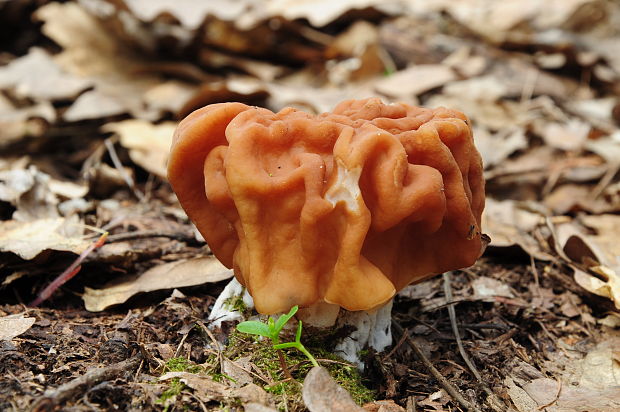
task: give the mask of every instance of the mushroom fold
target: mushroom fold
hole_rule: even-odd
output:
[[[352,311],[378,308],[406,285],[446,271],[471,266],[481,253],[480,219],[484,204],[484,184],[481,159],[475,147],[467,118],[460,112],[443,108],[428,109],[402,104],[384,104],[377,98],[343,101],[330,113],[312,115],[289,107],[277,113],[239,103],[214,104],[195,111],[182,121],[175,132],[168,168],[168,176],[181,204],[220,261],[234,270],[237,280],[249,290],[259,313],[270,314],[288,311],[294,304],[304,308],[324,300]]]

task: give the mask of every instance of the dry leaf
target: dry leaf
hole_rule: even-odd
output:
[[[73,98],[80,92],[93,85],[88,79],[80,78],[66,72],[54,61],[45,50],[37,48],[32,48],[27,55],[16,59],[4,67],[0,67],[0,88],[13,88],[18,96],[32,98],[36,100],[60,100]]]
[[[119,122],[106,124],[101,128],[105,132],[116,132],[120,137],[120,141],[121,145],[128,149],[131,159],[146,170],[164,179],[167,177],[166,164],[172,141],[172,137],[176,126],[176,122],[166,122],[155,125],[148,121],[136,119],[131,119]]]
[[[184,260],[163,264],[150,269],[138,276],[127,277],[112,283],[102,289],[86,288],[82,297],[87,310],[94,312],[102,311],[111,306],[123,303],[136,294],[158,290],[192,286],[229,279],[232,275],[232,271],[223,266],[215,257],[201,257],[188,260]]]
[[[163,82],[158,76],[144,73],[144,68],[148,66],[147,62],[141,60],[121,42],[93,16],[88,13],[78,3],[61,3],[51,2],[36,10],[35,17],[44,22],[42,31],[62,47],[63,51],[54,57],[55,61],[67,71],[86,80],[95,86],[93,92],[81,101],[75,102],[68,115],[72,119],[89,118],[94,108],[90,105],[94,100],[105,104],[106,114],[128,112],[137,118],[156,119],[160,117],[161,112],[146,105],[144,99],[145,93]]]
[[[427,65],[415,65],[401,71],[395,72],[386,78],[379,81],[375,84],[375,88],[378,92],[388,96],[398,98],[403,97],[416,96],[447,83],[456,79],[456,74],[449,66],[440,64],[436,65],[429,64]]]
[[[187,372],[168,372],[158,378],[161,381],[176,378],[194,390],[194,394],[203,402],[210,402],[210,401],[224,398],[228,390],[228,386],[214,381],[211,377]]]
[[[491,242],[488,248],[505,248],[518,246],[527,253],[541,260],[550,260],[551,258],[543,250],[536,239],[530,233],[540,224],[542,220],[540,215],[529,211],[519,207],[517,202],[508,200],[504,201],[497,201],[491,198],[487,198],[485,208],[482,219],[482,226],[484,230],[491,238]]]
[[[478,149],[482,157],[485,168],[490,168],[501,163],[514,153],[528,147],[528,143],[523,128],[519,127],[508,127],[502,128],[499,132],[492,134],[485,128],[481,127],[474,127],[474,138]]]
[[[59,218],[40,219],[27,222],[21,222],[13,220],[0,222],[0,251],[13,253],[26,260],[32,259],[45,250],[69,251],[78,254],[82,253],[91,243],[83,240],[81,234],[82,226],[77,219]]]
[[[5,340],[10,340],[24,333],[35,323],[36,319],[33,317],[26,317],[22,314],[18,314],[16,315],[12,315],[0,317],[0,341]]]
[[[97,90],[90,90],[79,96],[62,116],[65,121],[74,122],[89,119],[95,119],[108,117],[116,115],[122,114],[127,110],[123,104],[113,97],[102,93]]]
[[[514,298],[515,296],[512,292],[510,287],[505,283],[493,278],[482,276],[475,278],[472,283],[473,293],[472,299],[494,301],[493,297],[499,296],[509,298]]]
[[[305,404],[310,412],[364,412],[364,409],[357,405],[346,390],[336,383],[325,368],[319,367],[313,367],[304,379],[302,395]]]
[[[248,370],[251,370],[251,356],[247,356],[245,357],[239,358],[234,361],[227,359],[223,359],[221,365],[222,373],[230,377],[235,380],[231,385],[235,387],[239,387],[244,386],[253,382],[253,379]]]
[[[27,135],[36,136],[42,134],[45,129],[44,125],[36,121],[38,119],[43,119],[48,123],[53,123],[56,119],[56,113],[54,108],[49,101],[40,102],[30,106],[18,108],[14,106],[10,100],[0,94],[0,148],[4,146],[12,143]]]
[[[540,132],[547,145],[561,150],[570,151],[578,151],[582,149],[587,140],[590,129],[589,125],[576,119],[572,119],[563,124],[552,122],[545,123],[542,130]]]
[[[593,236],[586,235],[573,222],[556,226],[554,236],[565,257],[575,262],[574,269],[574,280],[582,287],[592,293],[610,299],[620,311],[620,265],[617,253],[617,245],[613,241],[611,246],[607,245],[608,250],[606,253]],[[582,270],[579,265],[588,264],[589,273]],[[595,222],[601,224],[594,219],[591,223]],[[604,244],[610,242],[605,240]]]

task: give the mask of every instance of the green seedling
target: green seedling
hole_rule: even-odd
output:
[[[278,350],[289,348],[294,348],[302,352],[310,361],[315,366],[319,366],[315,358],[311,355],[300,341],[302,330],[302,321],[299,320],[295,341],[293,342],[280,343],[279,338],[280,333],[286,324],[295,314],[298,310],[298,305],[292,307],[288,314],[281,315],[276,321],[270,316],[266,323],[258,321],[246,321],[242,322],[237,325],[237,330],[244,333],[262,336],[271,339],[274,348]]]

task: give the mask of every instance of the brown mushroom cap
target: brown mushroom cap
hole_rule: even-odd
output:
[[[288,107],[278,113],[237,103],[216,104],[197,110],[182,121],[175,134],[168,169],[168,176],[181,204],[222,263],[234,269],[237,280],[248,288],[259,312],[269,314],[287,311],[293,305],[306,307],[320,301],[337,304],[349,310],[369,310],[384,303],[405,286],[436,274],[472,265],[481,253],[480,219],[484,204],[484,183],[480,156],[475,148],[466,117],[460,112],[443,108],[431,110],[403,104],[384,104],[378,99],[342,101],[332,112],[315,116]]]

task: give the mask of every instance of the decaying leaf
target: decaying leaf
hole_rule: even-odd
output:
[[[456,75],[452,69],[446,65],[415,65],[408,68],[390,75],[386,78],[376,83],[375,87],[378,92],[390,97],[399,98],[405,98],[418,95],[445,84],[456,79]]]
[[[310,412],[364,412],[364,409],[357,405],[346,390],[336,383],[327,370],[321,367],[313,367],[304,379],[303,390],[303,399],[306,406]]]
[[[223,266],[216,258],[211,256],[178,261],[164,264],[151,269],[138,276],[127,277],[114,282],[101,289],[86,288],[82,297],[87,310],[94,312],[102,311],[111,306],[123,303],[136,294],[151,291],[199,285],[204,283],[217,282],[232,277],[232,271]]]
[[[48,250],[68,251],[78,254],[84,251],[91,242],[82,239],[82,226],[77,219],[65,218],[56,218],[41,219],[25,222],[12,220],[0,222],[0,251],[13,253],[26,260],[33,259],[43,251]]]
[[[109,123],[103,126],[103,131],[108,132],[116,132],[120,137],[120,142],[125,148],[129,149],[130,156],[134,162],[142,167],[146,170],[162,178],[166,179],[166,164],[176,123],[172,122],[166,122],[156,125],[144,120],[134,119],[113,123]]]
[[[207,375],[202,375],[186,372],[167,372],[159,378],[160,381],[173,379],[174,378],[179,378],[181,382],[182,382],[191,388],[195,390],[195,392],[203,402],[208,402],[217,399],[223,399],[228,390],[228,386],[217,382]]]
[[[55,218],[59,216],[58,209],[60,198],[71,199],[79,199],[86,195],[88,188],[69,181],[61,181],[54,179],[49,175],[40,171],[35,166],[31,166],[26,169],[17,168],[12,170],[0,171],[0,201],[10,202],[17,210],[13,213],[13,219],[21,221],[29,221],[47,218]]]
[[[620,410],[620,364],[617,360],[616,350],[620,344],[620,340],[617,336],[605,339],[589,351],[584,358],[576,362],[561,375],[553,379],[541,376],[539,372],[530,379],[515,375],[506,379],[505,383],[508,387],[508,393],[517,408],[520,412],[527,412],[540,409],[545,405],[545,410],[552,412],[562,412],[585,411],[610,412]]]
[[[83,99],[76,101],[69,111],[69,118],[75,120],[90,118],[94,109],[93,102],[100,102],[108,115],[127,112],[138,118],[158,119],[161,112],[145,104],[144,96],[149,90],[163,83],[157,75],[145,73],[146,62],[130,51],[108,30],[94,17],[88,13],[78,3],[60,3],[52,2],[38,9],[35,16],[44,23],[42,31],[63,47],[63,51],[54,57],[55,62],[67,71],[94,86],[93,92]]]
[[[92,85],[91,81],[68,73],[61,68],[45,50],[33,47],[27,55],[14,60],[6,66],[0,68],[0,88],[13,87],[16,94],[22,97],[30,97],[36,100],[56,100],[73,98],[81,92]]]
[[[12,315],[0,317],[0,341],[5,340],[10,340],[20,335],[25,332],[35,323],[36,319],[33,317],[25,317],[22,313],[17,315]]]
[[[597,242],[595,237],[586,234],[574,224],[568,223],[556,227],[554,235],[566,258],[572,260],[575,264],[573,268],[575,272],[574,277],[576,282],[585,289],[594,294],[610,299],[615,305],[616,309],[620,310],[620,261],[617,254],[617,242],[607,240],[603,237],[603,243]],[[600,233],[605,233],[609,236],[608,230],[613,230],[613,226],[603,229],[599,226]],[[590,220],[590,225],[602,224],[604,220],[599,221],[595,218]],[[616,219],[606,217],[607,224],[616,223]],[[584,266],[588,271],[583,270]]]
[[[513,201],[497,201],[488,197],[483,216],[483,221],[482,226],[484,230],[491,238],[490,248],[506,248],[516,246],[520,247],[529,254],[541,260],[550,260],[550,257],[544,252],[539,243],[532,235],[532,231],[541,223],[542,219],[541,215],[532,212],[520,207],[518,203]]]

